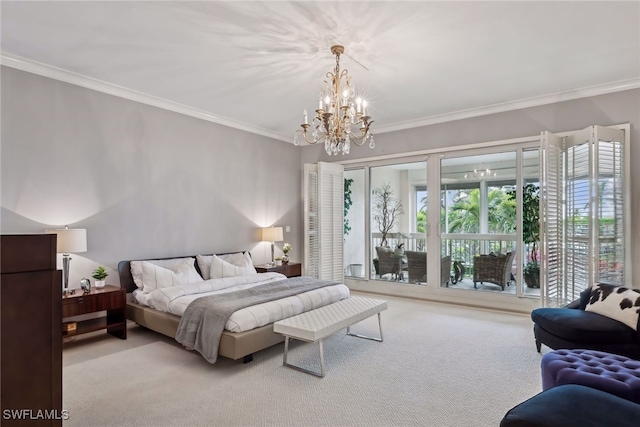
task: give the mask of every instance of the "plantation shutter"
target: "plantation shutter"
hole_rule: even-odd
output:
[[[564,232],[563,227],[564,209],[562,197],[563,162],[562,150],[563,140],[559,137],[548,132],[542,132],[542,156],[543,162],[541,186],[541,217],[542,224],[541,253],[546,255],[541,258],[543,275],[542,276],[541,296],[543,306],[559,306],[564,304],[564,298],[562,292],[565,282],[564,278],[563,245]]]
[[[594,141],[597,146],[598,154],[596,168],[596,174],[599,178],[598,185],[597,201],[598,217],[602,219],[597,232],[599,237],[598,258],[600,268],[597,280],[610,283],[625,284],[625,277],[631,278],[626,274],[627,268],[631,265],[630,254],[625,251],[625,236],[631,232],[627,216],[629,211],[625,210],[625,198],[626,185],[625,174],[628,169],[626,165],[624,135],[623,130],[594,126]]]
[[[551,306],[563,305],[579,297],[579,293],[593,284],[602,281],[617,284],[625,284],[625,275],[629,275],[630,264],[625,249],[625,231],[628,227],[625,207],[628,203],[625,184],[629,172],[626,166],[624,130],[598,126],[592,126],[561,138],[544,131],[542,139],[544,153],[543,162],[543,215],[544,221],[545,279],[543,289],[543,304]]]
[[[624,132],[618,129],[598,126],[593,126],[566,137],[566,143],[569,163],[567,179],[573,197],[568,200],[568,212],[574,212],[568,219],[576,241],[588,245],[582,251],[588,266],[583,273],[579,275],[576,287],[578,293],[592,284],[603,281],[620,285],[624,283],[625,269],[625,230],[626,226],[624,189],[625,183]],[[590,164],[583,164],[586,158]]]
[[[304,272],[306,276],[317,278],[319,277],[319,240],[318,231],[319,227],[318,222],[318,182],[317,165],[313,164],[304,164],[304,178],[303,182],[304,194]]]
[[[565,244],[567,277],[565,285],[566,296],[565,302],[578,297],[579,292],[587,288],[593,281],[592,250],[591,232],[593,228],[593,219],[591,215],[591,205],[590,200],[592,191],[590,179],[592,173],[593,155],[593,150],[588,137],[588,129],[575,133],[571,141],[565,138],[564,149],[566,169],[564,176],[566,209],[566,240]]]
[[[344,229],[344,182],[342,165],[320,162],[316,165],[305,165],[305,226],[305,259],[307,275],[321,279],[343,281],[344,277],[343,259]]]

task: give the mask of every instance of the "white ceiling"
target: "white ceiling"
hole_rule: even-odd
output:
[[[374,133],[406,128],[452,119],[640,86],[640,2],[482,2],[409,2],[401,1],[357,2],[183,1],[123,2],[1,1],[3,64],[103,90],[291,142],[302,119],[302,109],[314,110],[324,76],[336,63],[328,48],[339,43],[347,49],[340,63],[353,75],[357,91],[368,97]]]

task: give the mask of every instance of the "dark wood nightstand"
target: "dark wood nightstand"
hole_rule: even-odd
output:
[[[62,311],[63,323],[68,317],[97,312],[106,310],[106,316],[79,321],[76,322],[76,331],[63,332],[63,336],[68,336],[86,333],[106,328],[108,333],[122,339],[126,339],[126,289],[108,285],[100,289],[92,288],[90,293],[84,294],[80,288],[73,294],[63,296],[62,305]]]
[[[256,265],[255,268],[258,273],[273,272],[277,272],[283,274],[288,277],[292,277],[301,276],[301,263],[288,262],[290,263],[279,266]]]

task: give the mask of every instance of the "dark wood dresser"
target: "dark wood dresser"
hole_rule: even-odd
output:
[[[0,360],[1,376],[0,385],[2,426],[22,425],[29,426],[62,426],[62,339],[61,322],[62,282],[61,271],[56,269],[56,234],[51,234],[35,235],[0,235],[0,311],[1,331]]]

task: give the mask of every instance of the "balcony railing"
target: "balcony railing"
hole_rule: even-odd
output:
[[[451,255],[453,267],[453,261],[461,261],[465,266],[466,276],[473,276],[473,262],[476,255],[493,253],[505,253],[515,250],[516,244],[516,240],[515,236],[503,235],[481,234],[466,235],[442,234],[441,256]],[[405,250],[420,251],[427,251],[426,236],[424,233],[389,233],[387,236],[387,246],[394,248],[402,243]],[[381,245],[382,237],[381,233],[372,233],[371,242],[372,255],[375,257],[375,247]],[[515,273],[517,264],[518,254],[515,255],[513,267]],[[371,268],[373,278],[373,263]]]
[[[404,244],[403,248],[406,250],[417,251],[426,251],[426,233],[387,233],[387,246],[391,248],[395,248],[400,244]],[[382,238],[382,233],[372,233],[372,253],[375,253],[374,247],[381,246]]]

